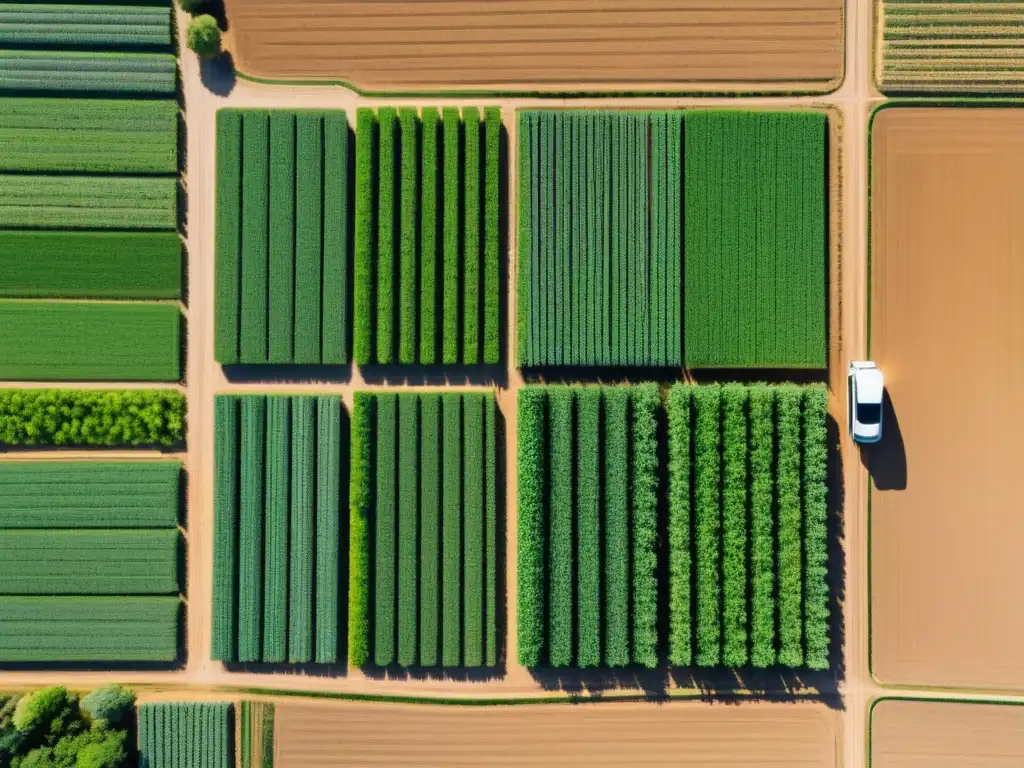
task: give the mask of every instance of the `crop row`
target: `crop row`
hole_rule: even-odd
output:
[[[172,177],[137,177],[38,175],[0,174],[0,227],[32,229],[116,229],[173,230],[177,224],[177,180]]]
[[[455,667],[494,667],[498,659],[498,521],[496,403],[492,394],[383,394],[357,393],[353,413],[351,490],[349,620],[349,658],[352,666]]]
[[[827,568],[827,390],[821,386],[727,384],[702,386],[675,385],[668,398],[669,472],[669,661],[676,666],[775,666],[829,668],[829,592]]]
[[[179,520],[181,465],[178,461],[117,462],[72,461],[50,462],[12,461],[0,463],[0,529],[176,528]]]
[[[226,702],[182,702],[178,703],[149,703],[138,706],[138,765],[142,768],[229,768],[234,767],[233,722],[233,704]]]
[[[166,7],[131,7],[107,5],[73,5],[32,2],[0,4],[0,46],[41,46],[71,48],[87,47],[105,50],[130,49],[171,49],[171,11]]]
[[[182,246],[176,232],[72,232],[0,230],[0,298],[100,298],[123,299],[177,299],[181,297],[182,277]]]
[[[172,99],[140,101],[133,100],[0,98],[0,144],[5,148],[0,160],[0,171],[174,174],[178,167],[177,140],[178,104]],[[0,20],[4,14],[0,4]]]
[[[331,663],[338,661],[338,625],[341,530],[341,473],[344,462],[343,410],[337,397],[223,396],[215,400],[215,492],[213,658],[226,661],[302,662]]]
[[[6,663],[43,662],[171,662],[177,660],[181,602],[178,597],[0,597],[0,660]]]
[[[681,276],[682,112],[570,111],[527,111],[520,113],[518,333],[520,365],[677,365],[681,364]]]
[[[0,50],[0,92],[72,93],[162,95],[173,96],[177,89],[177,63],[174,55],[159,53],[109,53],[58,51],[9,50]]]
[[[687,367],[826,367],[826,266],[827,246],[826,115],[819,112],[778,112],[696,111],[687,113],[685,137],[685,355]]]
[[[413,108],[361,109],[357,112],[355,219],[355,312],[354,357],[357,363],[498,363],[500,354],[500,289],[501,121],[499,109],[466,108],[424,109],[419,116]]]
[[[345,112],[308,112],[252,110],[220,110],[217,122],[216,359],[222,363],[345,363],[348,358],[348,201],[349,135]]]
[[[0,444],[14,446],[40,445],[79,446],[123,446],[132,445],[173,446],[184,442],[185,433],[186,403],[184,396],[174,390],[121,390],[113,391],[93,390],[1,389],[0,394]]]
[[[181,317],[177,307],[169,304],[154,304],[79,302],[52,302],[0,300],[0,378],[19,380],[63,379],[68,380],[110,380],[175,381],[181,378],[180,351]]]
[[[238,711],[239,725],[238,768],[273,768],[275,727],[275,706],[273,702],[250,700],[246,699],[242,701]]]
[[[658,387],[654,385],[595,387],[530,386],[520,389],[518,407],[518,661],[525,666],[625,666],[632,663],[654,668],[658,662],[657,508],[658,504],[658,414],[661,408]]]

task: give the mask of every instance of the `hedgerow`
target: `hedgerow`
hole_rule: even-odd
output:
[[[778,568],[779,664],[794,667],[803,664],[802,629],[802,543],[801,538],[802,516],[800,493],[801,485],[800,429],[802,391],[795,385],[783,385],[777,390],[778,438],[778,493],[778,534],[777,553]]]
[[[668,656],[670,663],[676,666],[689,666],[692,661],[692,626],[691,615],[692,605],[691,582],[692,573],[691,540],[691,438],[691,405],[693,390],[691,386],[677,384],[670,389],[668,403],[668,441],[669,519],[668,526],[669,548],[669,613],[670,627]]]
[[[828,560],[827,541],[827,488],[828,456],[826,419],[828,410],[828,390],[820,385],[807,388],[804,397],[803,426],[804,551],[805,555],[804,622],[805,655],[806,665],[812,669],[823,670],[828,668],[829,636],[829,621],[827,564]]]
[[[747,520],[747,411],[748,387],[740,384],[726,384],[722,390],[723,422],[722,557],[723,612],[722,617],[723,634],[722,661],[727,666],[735,667],[744,666],[748,661],[747,642]]]
[[[573,572],[573,456],[574,392],[568,387],[555,387],[550,390],[550,476],[551,480],[549,569],[550,591],[549,620],[549,662],[553,667],[568,666],[573,661],[573,595],[574,591]]]
[[[545,501],[549,493],[547,477],[545,414],[547,401],[546,391],[539,387],[524,387],[518,391],[518,441],[517,465],[518,479],[517,516],[517,583],[518,661],[523,666],[532,667],[540,665],[545,644],[545,551],[547,547]]]
[[[658,416],[661,406],[658,386],[654,384],[634,386],[630,392],[632,404],[632,455],[631,478],[633,517],[632,522],[632,597],[633,617],[632,662],[651,668],[657,666],[657,619],[658,609],[657,564],[658,446]]]

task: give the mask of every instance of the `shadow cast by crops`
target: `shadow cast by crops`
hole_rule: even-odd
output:
[[[225,376],[230,382],[249,383],[348,383],[352,377],[352,365],[286,364],[230,364],[221,366]]]
[[[588,367],[580,366],[534,366],[520,369],[527,384],[618,384],[646,382],[653,382],[669,384],[681,381],[684,375],[684,369],[675,366],[658,368],[599,366]]]
[[[360,371],[365,382],[374,385],[408,385],[431,386],[457,385],[507,387],[508,383],[508,376],[506,368],[500,365],[479,365],[473,366],[451,365],[427,366],[397,365],[369,365],[360,367]]]

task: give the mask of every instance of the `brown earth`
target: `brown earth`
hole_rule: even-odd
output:
[[[1024,765],[1024,707],[1017,705],[918,701],[908,700],[882,700],[874,707],[871,719],[871,768],[961,768],[965,766],[984,766],[988,768],[1009,768]]]
[[[376,766],[424,768],[466,766],[568,766],[679,765],[683,755],[687,766],[839,766],[840,714],[822,706],[760,703],[735,706],[695,703],[621,703],[464,708],[340,702],[276,704],[275,765],[284,768],[323,768],[339,766]]]
[[[227,0],[229,46],[239,70],[261,78],[344,81],[366,91],[470,89],[507,92],[612,91],[720,91],[825,92],[838,86],[843,73],[844,0],[723,0],[646,0],[630,3],[614,0],[450,0],[431,2],[418,0]]]
[[[885,442],[867,455],[873,480],[870,499],[873,674],[883,683],[988,689],[1024,689],[1024,661],[1019,640],[1024,627],[1024,569],[1020,569],[1020,542],[1024,534],[1024,517],[1021,513],[1024,401],[1015,391],[1024,374],[1024,187],[1024,109],[889,108],[877,114],[873,130],[870,348],[884,373],[891,404],[884,413]]]

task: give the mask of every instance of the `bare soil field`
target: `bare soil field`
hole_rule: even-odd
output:
[[[343,81],[365,91],[479,90],[505,92],[621,91],[719,91],[826,92],[838,86],[843,74],[844,0],[721,0],[645,0],[633,4],[615,0],[474,0],[299,0],[284,4],[270,0],[227,0],[228,46],[240,71],[260,78]]]
[[[889,108],[877,114],[873,128],[870,352],[885,373],[888,396],[882,445],[867,453],[872,482],[870,501],[871,536],[872,670],[882,683],[987,689],[1024,689],[1024,659],[1018,639],[1024,628],[1024,571],[1019,566],[1019,545],[1024,529],[1021,513],[1024,401],[1015,391],[1024,376],[1024,219],[1018,214],[1024,203],[1024,109]]]
[[[736,706],[681,702],[656,705],[647,702],[467,708],[337,702],[292,704],[279,701],[276,707],[275,765],[284,768],[323,768],[338,766],[415,766],[419,768],[466,766],[576,766],[679,765],[683,754],[687,766],[760,765],[813,766],[839,766],[840,715],[820,705],[759,703]]]
[[[960,768],[964,766],[984,766],[988,768],[1007,768],[1024,764],[1024,707],[1016,705],[898,700],[882,700],[875,705],[871,718],[871,768]]]

